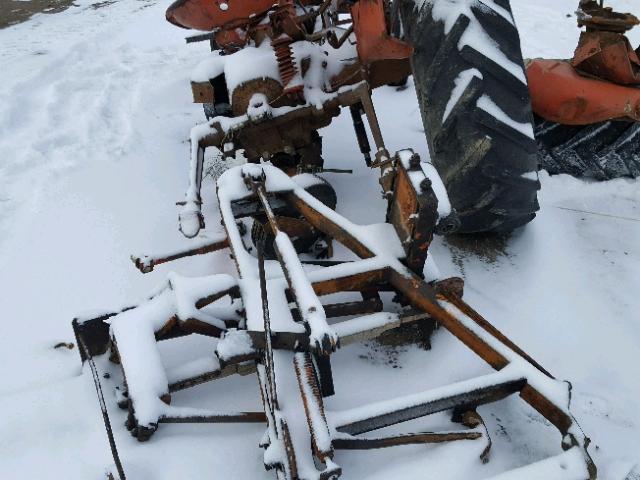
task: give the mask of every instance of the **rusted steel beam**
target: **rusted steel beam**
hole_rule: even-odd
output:
[[[190,335],[193,332],[188,332],[182,329],[182,326],[178,320],[177,316],[174,315],[158,330],[154,334],[157,341],[163,341]]]
[[[444,327],[495,369],[500,370],[509,364],[508,360],[500,353],[460,322],[452,315],[443,309],[438,303],[434,289],[427,284],[414,274],[407,273],[403,274],[391,269],[389,276],[390,283],[416,307],[421,309],[427,313],[435,320]]]
[[[411,312],[408,314],[399,316],[396,320],[371,328],[357,331],[344,336],[340,335],[340,345],[343,347],[358,342],[370,340],[379,336],[383,333],[403,325],[431,319],[429,315],[421,312]],[[308,333],[282,332],[272,332],[271,338],[272,348],[275,350],[285,350],[306,351],[309,347]],[[260,331],[249,331],[247,332],[251,339],[253,348],[257,350],[263,350],[265,345],[264,332]],[[332,324],[338,333],[341,331],[341,326],[350,322],[356,322],[360,318],[355,318]]]
[[[521,398],[524,400],[556,427],[561,433],[563,435],[567,434],[570,428],[573,423],[573,419],[555,405],[541,393],[530,385],[526,385],[520,393]]]
[[[367,87],[363,85],[357,89],[360,96],[360,101],[364,112],[367,118],[376,149],[376,163],[380,163],[381,160],[383,160],[380,154],[385,152],[388,160],[388,153],[385,146],[383,137],[372,100],[370,93]]]
[[[360,291],[386,283],[387,284],[389,269],[385,268],[373,270],[320,281],[313,282],[312,286],[317,295],[320,296],[341,292],[354,291]]]
[[[587,450],[591,440],[587,437],[584,437],[584,443],[580,443],[570,432],[570,429],[575,422],[573,418],[562,410],[537,390],[530,385],[526,385],[520,392],[520,397],[537,411],[557,428],[563,436],[562,449],[567,450],[573,447],[580,447],[583,453],[589,474],[589,479],[592,480],[597,477],[597,468]]]
[[[256,372],[256,367],[254,362],[247,362],[246,363],[230,364],[219,370],[216,370],[182,380],[174,382],[169,385],[169,393],[172,393],[199,385],[204,383],[238,374],[242,376],[248,375]]]
[[[345,335],[340,335],[340,340],[341,346],[346,346],[354,343],[366,341],[374,339],[386,332],[397,328],[401,326],[422,321],[430,320],[430,315],[423,313],[419,313],[417,314],[411,313],[407,315],[401,315],[395,320],[369,329],[358,331]],[[336,331],[340,334],[341,330],[340,326],[342,322],[335,325]],[[357,321],[357,319],[347,321]]]
[[[478,388],[474,390],[457,393],[407,407],[394,411],[387,411],[376,414],[368,418],[347,423],[337,426],[337,431],[354,435],[368,432],[439,412],[459,407],[463,405],[471,408],[500,400],[522,389],[526,384],[526,378],[509,380]]]
[[[513,351],[525,359],[540,371],[552,379],[555,378],[535,360],[484,318],[461,298],[453,293],[447,291],[443,291],[442,294],[450,303],[454,305],[465,314],[485,330]]]
[[[266,416],[264,412],[260,411],[261,412],[241,412],[228,414],[200,415],[196,415],[180,417],[176,416],[167,416],[161,417],[158,421],[158,423],[184,424],[195,423],[208,423],[212,424],[233,423],[266,423]]]
[[[375,438],[339,438],[333,440],[334,449],[355,450],[361,450],[385,448],[404,445],[421,444],[433,444],[464,440],[475,440],[484,436],[479,432],[427,432],[423,433],[413,433],[387,437]]]
[[[462,299],[464,292],[464,280],[459,277],[450,277],[445,279],[435,282],[431,284],[437,293],[441,293],[442,294],[447,293],[452,294]]]
[[[196,333],[202,335],[216,338],[220,338],[223,332],[223,329],[205,322],[196,319],[190,318],[180,322],[180,326],[183,331],[189,333]]]
[[[378,298],[378,299],[371,298],[366,300],[329,304],[323,306],[327,318],[336,318],[345,316],[360,315],[382,311],[383,307],[382,301]],[[300,319],[299,311],[295,308],[291,310],[293,318],[299,321]]]
[[[216,292],[206,297],[199,299],[195,304],[196,308],[200,309],[228,295],[232,297],[238,298],[240,296],[240,292],[239,287],[236,285],[231,288]]]
[[[370,299],[359,301],[330,304],[324,306],[325,311],[327,318],[333,318],[345,316],[358,315],[383,311],[383,302],[379,298],[375,299]]]
[[[156,341],[162,341],[169,340],[190,335],[195,333],[216,338],[220,337],[223,330],[217,327],[202,321],[194,319],[179,320],[176,316],[172,316],[155,334]],[[229,328],[237,328],[238,321],[231,320],[226,320],[225,325]]]

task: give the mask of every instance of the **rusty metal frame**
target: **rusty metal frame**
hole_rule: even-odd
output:
[[[218,195],[226,237],[184,253],[188,254],[203,253],[228,248],[235,261],[240,282],[250,280],[260,285],[260,292],[234,287],[198,300],[195,305],[203,306],[225,295],[238,295],[243,299],[246,334],[251,338],[252,353],[222,362],[220,369],[169,384],[169,393],[230,375],[257,373],[265,412],[205,412],[199,415],[164,415],[156,423],[176,423],[267,422],[269,443],[280,442],[286,455],[267,467],[279,470],[281,478],[296,479],[301,466],[316,465],[318,478],[338,478],[342,469],[332,461],[336,450],[379,448],[405,444],[484,439],[491,441],[475,408],[517,394],[561,432],[563,450],[580,453],[585,463],[586,478],[596,478],[596,468],[587,451],[589,440],[582,432],[569,411],[567,385],[563,386],[566,395],[561,403],[546,394],[562,385],[528,355],[462,300],[460,290],[451,287],[457,282],[427,283],[408,266],[407,255],[392,247],[382,249],[363,234],[363,227],[352,223],[329,209],[275,167],[249,165],[226,172],[219,183]],[[420,392],[410,396],[346,411],[325,411],[322,397],[331,393],[329,357],[336,348],[372,338],[406,324],[419,324],[436,321],[497,371],[491,374],[438,389]],[[284,202],[296,208],[310,224],[352,251],[360,259],[347,263],[338,263],[300,275],[302,265],[296,255],[292,257],[288,235],[278,229],[278,221],[271,208],[271,202]],[[257,201],[266,214],[274,232],[279,232],[277,254],[283,277],[266,281],[264,256],[259,245],[258,258],[248,253],[237,225],[232,203],[239,201]],[[460,432],[422,432],[366,439],[357,435],[446,410],[452,410],[455,418],[472,418],[476,421],[462,422],[471,429]],[[296,307],[290,308],[291,322],[301,327],[291,331],[272,329],[269,313],[268,293],[275,289]],[[75,333],[86,339],[99,330],[103,342],[91,354],[104,353],[109,345],[107,316],[87,322],[74,322]],[[413,309],[404,316],[380,312],[382,306],[377,292],[394,291]],[[306,416],[308,429],[302,434],[308,441],[300,442],[299,426],[292,427],[279,407],[279,399],[299,405],[298,414]],[[367,292],[361,301],[325,305],[312,302],[323,296],[339,292]],[[328,325],[309,317],[312,307],[323,310],[322,318],[338,318],[361,312],[366,314]],[[158,340],[193,333],[179,329],[180,321],[155,333]],[[397,157],[383,169],[383,177],[403,174],[404,165]],[[157,427],[137,426],[138,439],[146,440]],[[242,185],[246,192],[239,197],[229,196],[225,186],[231,181],[234,192]],[[145,266],[163,263],[159,257],[156,261],[136,262],[142,271],[149,271]],[[135,426],[135,399],[129,399],[130,421]],[[280,385],[295,382],[298,388],[292,391]],[[262,302],[249,299],[246,295],[261,295]],[[110,346],[115,349],[118,339],[113,337]],[[182,254],[174,253],[165,258],[179,258]],[[389,195],[390,204],[399,200]],[[205,334],[219,336],[219,332],[212,331]]]

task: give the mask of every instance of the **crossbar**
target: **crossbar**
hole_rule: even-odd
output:
[[[498,372],[466,381],[427,391],[396,398],[388,401],[377,402],[341,412],[333,412],[332,416],[337,431],[354,435],[360,434],[458,407],[467,407],[471,408],[500,400],[522,389],[526,383],[526,378],[511,378],[507,375]]]

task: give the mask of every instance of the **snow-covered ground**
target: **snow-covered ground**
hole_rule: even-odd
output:
[[[183,260],[142,277],[131,265],[128,254],[187,245],[176,229],[176,202],[187,186],[188,130],[203,118],[200,107],[191,103],[188,80],[192,69],[207,51],[206,45],[184,45],[184,32],[163,21],[169,0],[119,0],[94,9],[92,0],[77,0],[75,6],[57,15],[38,15],[25,23],[0,31],[0,309],[3,314],[0,341],[0,479],[100,479],[111,461],[90,375],[82,373],[76,350],[52,349],[59,341],[74,341],[69,321],[80,312],[115,308],[133,302],[160,283],[171,269],[187,275],[234,271],[223,253]],[[594,443],[591,449],[602,479],[622,480],[640,456],[640,425],[636,416],[640,385],[640,182],[628,180],[594,183],[541,174],[540,211],[535,221],[512,237],[501,250],[463,249],[439,238],[432,249],[442,273],[466,278],[466,300],[558,377],[573,382],[573,412]],[[484,478],[559,451],[559,435],[515,398],[481,409],[495,441],[491,462],[483,466],[478,459],[481,444],[401,447],[378,452],[339,452],[337,459],[347,479],[418,478]],[[124,414],[108,399],[120,452],[130,479],[273,478],[263,470],[259,441],[264,429],[257,425],[201,426],[164,425],[148,444],[138,444],[123,427]],[[337,395],[327,403],[347,408],[365,400],[409,392],[470,377],[489,370],[445,332],[437,332],[431,353],[412,347],[385,348],[374,344],[351,347],[335,354]],[[354,168],[354,175],[326,175],[339,192],[339,212],[357,222],[381,221],[385,214],[375,175],[364,167],[346,114],[323,132],[328,167]],[[576,0],[512,0],[526,56],[568,57],[579,36],[572,15]],[[383,88],[374,97],[389,148],[413,147],[426,157],[426,147],[413,91]],[[200,387],[175,395],[180,404],[214,408],[259,409],[259,396],[256,379],[246,376]],[[424,429],[447,425],[445,416],[415,423]],[[211,183],[207,183],[206,212],[216,212]],[[638,7],[633,0],[609,2],[627,11]],[[640,42],[639,30],[631,38],[635,46]],[[190,348],[203,352],[208,343]],[[175,352],[165,351],[168,364]]]

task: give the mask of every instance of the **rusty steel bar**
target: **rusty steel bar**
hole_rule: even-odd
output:
[[[174,382],[168,385],[169,393],[173,393],[182,390],[215,380],[228,377],[236,374],[244,376],[255,373],[256,369],[255,363],[251,362],[245,362],[247,363],[230,364],[219,370],[216,370],[185,379]]]
[[[397,320],[389,322],[379,326],[365,330],[358,331],[344,336],[340,336],[341,345],[346,346],[358,342],[368,341],[376,338],[386,332],[392,330],[401,326],[425,320],[430,320],[430,316],[423,313],[419,314],[402,315],[398,316]],[[340,334],[342,324],[347,322],[342,322],[335,325],[336,331]],[[357,321],[357,318],[349,321]]]
[[[373,339],[385,332],[404,325],[430,319],[430,315],[423,313],[416,314],[412,313],[407,315],[401,315],[395,320],[384,324],[377,327],[364,330],[359,330],[354,333],[340,337],[340,345],[343,347],[354,343]],[[304,333],[286,332],[272,332],[271,341],[273,350],[297,350],[304,351],[309,348],[309,341],[308,334]],[[264,348],[264,333],[261,331],[248,331],[254,349],[261,350]],[[357,322],[360,317],[332,324],[338,333],[342,326],[351,322]]]
[[[522,357],[543,373],[553,380],[555,378],[535,360],[501,332],[491,324],[461,298],[453,293],[446,291],[442,293],[445,298],[485,330],[509,348]]]
[[[389,270],[386,268],[380,268],[359,273],[318,281],[313,282],[312,286],[316,294],[319,296],[342,292],[352,292],[361,291],[368,288],[374,287],[377,285],[387,283]]]
[[[324,306],[326,317],[331,318],[354,315],[360,315],[369,313],[380,312],[383,308],[383,302],[378,298],[376,299],[370,299],[359,301],[330,304]]]
[[[371,313],[379,312],[383,310],[383,305],[381,299],[368,299],[366,300],[329,304],[323,306],[327,318],[336,318],[345,316],[360,315]],[[299,312],[297,308],[293,308],[291,311],[292,315],[297,322],[301,319]]]
[[[364,85],[358,88],[361,103],[369,124],[376,148],[376,161],[379,161],[378,154],[383,151],[388,153],[385,146],[384,141],[378,120],[368,87]]]
[[[216,326],[196,319],[190,318],[189,319],[181,320],[179,326],[181,330],[189,334],[191,333],[195,333],[216,338],[220,338],[224,330]]]
[[[217,240],[205,245],[162,256],[153,257],[144,255],[140,256],[131,256],[131,260],[135,265],[137,269],[144,273],[149,273],[158,265],[159,265],[190,256],[200,255],[220,250],[228,247],[228,239],[226,238],[222,240]]]
[[[236,298],[240,296],[239,286],[235,285],[230,288],[216,292],[210,295],[197,300],[195,304],[196,308],[200,309],[228,295]]]
[[[472,331],[463,325],[452,315],[443,309],[438,303],[435,290],[414,274],[405,273],[403,274],[391,269],[389,277],[391,284],[415,306],[430,314],[437,322],[443,326],[484,360],[497,370],[501,369],[507,366],[509,362],[505,357]]]
[[[355,450],[363,450],[385,448],[404,445],[421,444],[433,444],[464,440],[475,440],[484,436],[479,432],[427,432],[423,433],[415,433],[403,434],[395,436],[372,438],[338,438],[333,440],[334,449]]]
[[[337,431],[354,435],[368,432],[439,412],[449,410],[462,405],[473,407],[497,401],[521,390],[526,384],[526,378],[504,381],[469,391],[463,391],[453,394],[393,411],[386,411],[374,414],[371,417],[342,424],[336,427]],[[465,386],[463,381],[460,386]]]
[[[266,416],[264,412],[260,411],[261,412],[240,412],[228,414],[215,414],[195,415],[182,417],[174,416],[165,416],[158,419],[158,423],[184,424],[195,423],[208,423],[212,424],[233,423],[266,423]]]

